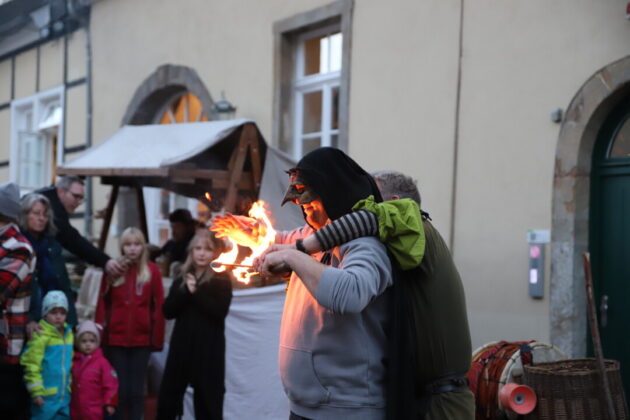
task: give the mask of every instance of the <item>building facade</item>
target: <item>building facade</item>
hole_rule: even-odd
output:
[[[342,148],[369,170],[396,169],[418,178],[424,207],[449,243],[465,283],[474,346],[491,341],[534,339],[554,343],[573,357],[587,353],[586,309],[581,254],[592,251],[598,305],[607,299],[606,327],[602,328],[606,355],[621,358],[628,339],[621,340],[623,321],[630,321],[630,311],[622,300],[629,292],[625,279],[630,269],[623,252],[630,240],[625,205],[630,202],[627,121],[630,98],[629,22],[624,1],[536,1],[523,2],[440,0],[386,2],[363,0],[178,1],[132,0],[68,1],[14,0],[0,4],[0,9],[0,130],[0,181],[19,181],[25,190],[52,183],[55,167],[111,135],[123,124],[172,123],[213,119],[213,106],[224,94],[237,108],[236,116],[254,119],[269,142],[296,157],[322,144]],[[191,204],[157,190],[147,204],[155,220],[152,240],[159,241],[168,208]],[[107,189],[93,180],[93,193],[78,224],[98,231],[100,222],[92,216],[107,203]],[[531,230],[550,235],[550,242],[539,248],[544,263],[532,278]],[[534,282],[542,286],[534,299],[529,293]],[[9,15],[23,22],[10,24]]]

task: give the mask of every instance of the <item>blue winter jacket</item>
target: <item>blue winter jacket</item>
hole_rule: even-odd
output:
[[[32,398],[42,397],[45,403],[41,406],[31,404],[31,419],[41,420],[56,419],[69,417],[69,412],[71,381],[71,370],[73,354],[73,334],[71,328],[65,323],[63,334],[55,327],[42,319],[38,324],[43,327],[39,335],[35,332],[27,344],[20,361],[25,371],[24,375],[27,388]]]

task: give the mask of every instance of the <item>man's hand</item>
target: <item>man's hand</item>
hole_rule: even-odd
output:
[[[111,416],[116,412],[115,407],[114,407],[110,405],[106,405],[105,408],[105,410],[109,416]]]
[[[30,321],[26,326],[26,331],[28,339],[31,339],[33,333],[37,333],[38,336],[41,335],[41,330],[43,330],[43,327],[38,323],[34,321]]]
[[[314,259],[310,256],[300,251],[288,247],[283,247],[276,244],[271,247],[262,255],[254,261],[254,268],[263,276],[273,276],[276,268],[282,265],[288,266],[298,277],[313,297],[316,297],[316,293],[322,273],[327,267]]]
[[[190,293],[195,293],[197,286],[196,282],[196,278],[190,273],[185,274],[185,279],[186,285]]]
[[[116,260],[114,259],[109,259],[106,264],[105,266],[105,270],[108,275],[114,278],[124,275],[126,268]]]
[[[294,245],[283,245],[277,244],[270,247],[257,258],[254,261],[253,265],[255,270],[259,272],[264,277],[276,277],[280,274],[284,274],[284,272],[277,271],[283,266],[290,269],[290,265],[287,261],[291,258],[291,253],[302,253],[295,250]]]
[[[39,397],[34,397],[32,400],[33,404],[38,405],[36,406],[41,406],[45,403],[43,398],[38,396]]]
[[[216,216],[210,229],[219,238],[229,237],[240,245],[252,248],[260,245],[261,243],[259,239],[260,235],[260,223],[254,218],[226,213],[226,216]]]

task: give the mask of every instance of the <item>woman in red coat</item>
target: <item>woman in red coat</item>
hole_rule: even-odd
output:
[[[121,253],[130,263],[124,276],[119,279],[104,279],[101,285],[101,290],[96,313],[96,321],[104,326],[103,342],[106,355],[118,373],[120,385],[119,392],[119,418],[127,418],[131,420],[140,420],[143,415],[144,386],[150,352],[162,350],[164,338],[164,319],[161,309],[164,300],[161,274],[156,265],[148,261],[146,242],[143,233],[136,228],[130,227],[125,230],[121,236]]]
[[[102,420],[105,414],[110,415],[114,414],[118,398],[118,380],[115,371],[104,356],[100,347],[100,333],[94,321],[86,320],[78,325],[75,342],[77,351],[74,353],[72,369],[71,418],[75,420]]]

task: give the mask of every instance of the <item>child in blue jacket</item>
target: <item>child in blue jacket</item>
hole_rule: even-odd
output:
[[[73,335],[71,329],[65,321],[68,310],[68,300],[62,291],[55,290],[47,293],[43,300],[42,307],[43,319],[38,322],[42,328],[39,333],[35,332],[28,342],[20,361],[25,371],[25,380],[27,388],[31,396],[31,419],[42,420],[70,418],[70,392],[71,370],[73,351]]]

